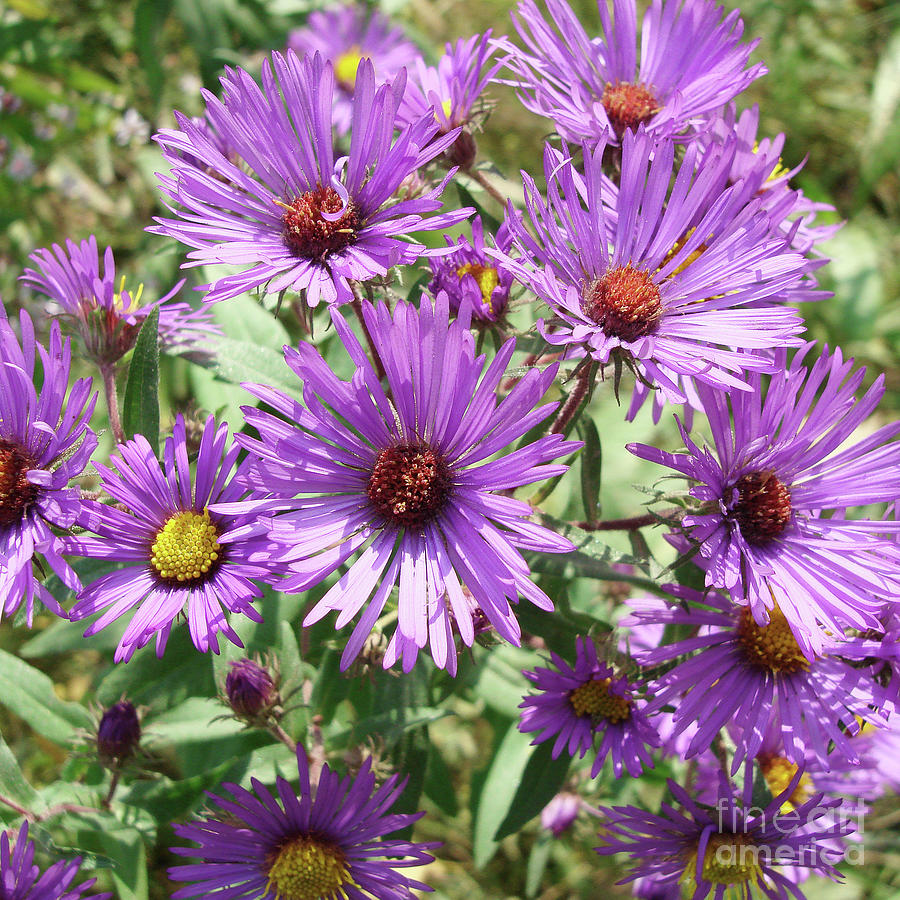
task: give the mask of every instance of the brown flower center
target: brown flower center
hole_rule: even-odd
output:
[[[34,467],[34,461],[23,448],[0,438],[0,528],[19,521],[28,507],[37,498],[38,490],[36,486],[28,482],[26,475],[29,469]]]
[[[610,723],[616,723],[629,719],[631,715],[631,698],[611,693],[609,689],[611,682],[610,678],[601,679],[597,678],[580,685],[569,693],[569,701],[576,715],[593,719],[603,719]]]
[[[607,81],[601,100],[609,120],[617,136],[621,138],[626,129],[636,130],[640,124],[648,122],[660,109],[658,101],[645,85],[623,82],[611,83]]]
[[[648,272],[635,268],[630,264],[612,269],[586,287],[581,303],[582,312],[603,329],[607,335],[629,342],[653,333],[657,327],[662,315],[662,300],[659,290]]]
[[[739,525],[742,535],[747,542],[753,545],[764,544],[782,533],[790,521],[792,511],[790,490],[771,470],[763,470],[745,474],[734,484],[740,494],[732,512]]]
[[[736,629],[738,642],[743,650],[747,662],[756,668],[769,670],[774,673],[792,674],[801,671],[808,671],[810,664],[800,647],[784,614],[775,606],[770,612],[770,622],[766,625],[757,624],[749,608],[744,607],[741,611]]]
[[[321,260],[329,254],[338,252],[354,242],[361,222],[352,199],[345,208],[340,196],[332,187],[324,187],[320,185],[285,205],[282,217],[284,243],[296,257]],[[334,221],[324,218],[322,213],[335,214],[343,210],[343,214]]]
[[[436,517],[442,508],[450,491],[452,479],[450,469],[440,453],[424,442],[389,446],[378,455],[368,484],[367,495],[376,510],[392,523],[418,530]]]

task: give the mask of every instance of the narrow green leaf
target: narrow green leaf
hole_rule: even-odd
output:
[[[525,891],[526,898],[533,898],[538,895],[549,858],[554,839],[548,831],[542,831],[534,843],[527,863]]]
[[[551,757],[553,741],[545,741],[534,748],[509,805],[508,810],[494,835],[494,840],[499,841],[506,836],[517,831],[541,811],[560,790],[565,780],[571,760],[569,754],[563,753],[555,760]]]
[[[23,774],[15,757],[6,743],[0,735],[0,792],[32,813],[39,813],[45,809],[45,805],[37,792],[27,780]],[[4,812],[12,811],[4,808]]]
[[[158,40],[171,10],[171,0],[138,0],[134,14],[134,43],[151,97],[157,102],[161,99],[164,74],[158,47]]]
[[[493,758],[479,796],[474,824],[473,855],[475,866],[481,869],[492,859],[499,845],[495,836],[499,827],[506,817],[530,757],[532,749],[530,745],[531,735],[521,733],[514,722],[507,731]]]
[[[431,746],[428,736],[427,727],[419,729],[407,732],[396,745],[391,755],[391,760],[396,770],[404,775],[408,780],[403,792],[393,806],[392,812],[412,814],[420,809],[420,799],[423,791]],[[412,833],[413,823],[397,832],[398,839],[409,839]]]
[[[77,729],[90,729],[91,717],[87,710],[79,704],[61,700],[55,693],[51,679],[42,672],[9,653],[0,650],[0,683],[4,684],[0,701],[9,710],[24,720],[38,733],[61,746],[69,743]]]
[[[602,446],[596,425],[590,418],[582,417],[578,423],[579,434],[585,445],[580,456],[582,500],[585,512],[585,517],[588,522],[595,522],[600,516],[600,498],[602,455]]]
[[[437,748],[435,747],[429,756],[424,785],[424,791],[428,798],[449,817],[455,817],[459,811],[459,806],[457,800],[456,791],[449,768]]]
[[[145,319],[138,335],[128,373],[123,410],[123,427],[127,437],[142,433],[157,455],[159,442],[159,362],[158,329],[159,310],[157,306]]]

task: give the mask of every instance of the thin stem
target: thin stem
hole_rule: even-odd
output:
[[[616,530],[633,531],[663,521],[671,522],[677,520],[681,512],[677,507],[662,513],[649,513],[639,516],[590,522],[586,521],[575,522],[576,526],[587,531],[612,531]]]
[[[100,372],[102,376],[110,424],[117,445],[125,442],[125,436],[120,417],[116,387],[116,365],[107,363],[100,366]]]
[[[101,805],[104,810],[109,810],[110,808],[113,797],[118,786],[121,775],[121,769],[118,767],[112,770],[112,777],[109,789],[106,796],[103,800]]]
[[[296,752],[297,744],[284,730],[279,723],[273,722],[269,727],[269,731],[280,741],[286,745],[292,752]]]
[[[557,415],[549,431],[550,434],[562,434],[567,433],[587,393],[593,373],[593,366],[585,363],[579,373],[575,386]]]
[[[504,197],[489,181],[482,171],[476,169],[466,170],[466,174],[474,180],[493,198],[505,209],[508,202],[508,198]]]
[[[311,747],[309,755],[309,763],[310,783],[313,788],[317,787],[326,759],[324,741],[321,726],[323,719],[321,715],[314,715],[311,720],[309,730]]]
[[[385,375],[385,369],[371,334],[364,318],[361,301],[354,291],[354,300],[350,303],[359,321],[369,346],[378,379],[382,379]]]
[[[9,807],[24,817],[29,821],[36,821],[36,816],[13,800],[5,795],[0,794],[0,802]]]

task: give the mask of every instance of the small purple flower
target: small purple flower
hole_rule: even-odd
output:
[[[209,302],[224,300],[263,285],[268,292],[305,291],[308,306],[353,299],[349,283],[386,275],[392,266],[411,263],[434,252],[407,237],[412,232],[445,228],[464,220],[472,211],[459,210],[428,217],[442,206],[438,198],[446,181],[422,195],[391,202],[402,181],[453,143],[455,132],[435,139],[440,125],[430,113],[395,135],[394,124],[405,87],[405,72],[376,89],[373,65],[365,59],[360,65],[353,101],[349,154],[337,160],[332,129],[333,68],[318,55],[301,60],[291,51],[284,55],[275,52],[263,67],[262,90],[247,71],[225,69],[222,101],[206,92],[206,115],[216,134],[175,112],[181,131],[164,131],[156,136],[173,171],[159,177],[163,192],[182,210],[178,219],[158,219],[154,232],[169,235],[193,248],[187,266],[221,263],[251,268],[216,279],[205,299]],[[223,141],[245,164],[238,165],[218,148]],[[196,159],[212,170],[212,175],[197,167]]]
[[[478,125],[475,108],[485,89],[505,62],[496,60],[488,67],[492,55],[497,48],[489,30],[482,35],[475,35],[466,40],[460,39],[454,46],[448,43],[437,67],[429,67],[420,56],[416,61],[416,68],[410,67],[410,75],[402,103],[398,111],[398,121],[402,124],[412,124],[421,116],[431,115],[439,122],[441,135],[459,127],[464,127],[451,148],[447,151],[448,161],[465,169],[470,168],[476,157],[475,141],[470,132]]]
[[[356,656],[381,615],[394,587],[399,586],[397,626],[384,658],[386,668],[401,658],[407,672],[427,643],[437,666],[456,672],[455,630],[468,647],[475,638],[473,604],[505,640],[519,644],[520,630],[512,606],[523,597],[543,609],[552,609],[552,601],[533,583],[521,550],[567,552],[573,544],[531,521],[532,507],[505,492],[566,472],[566,466],[549,463],[581,446],[554,433],[496,458],[553,411],[555,403],[535,408],[553,380],[557,367],[530,371],[502,401],[496,394],[515,347],[510,339],[486,368],[484,356],[477,356],[467,314],[449,322],[449,301],[442,293],[434,305],[424,297],[419,310],[400,302],[392,314],[385,306],[363,303],[362,312],[374,349],[387,374],[385,387],[344,318],[334,309],[331,319],[357,371],[349,382],[340,381],[311,344],[286,350],[286,362],[302,382],[303,404],[263,384],[245,386],[276,413],[245,407],[245,417],[261,438],[236,437],[251,452],[251,467],[245,481],[253,490],[272,493],[283,511],[270,521],[271,558],[288,573],[282,589],[299,592],[316,585],[358,553],[358,557],[305,617],[306,626],[336,609],[340,628],[365,609],[343,652],[343,668]]]
[[[73,320],[89,356],[100,365],[114,363],[134,345],[140,325],[153,308],[159,308],[159,336],[164,347],[188,349],[201,344],[212,334],[219,333],[207,310],[194,311],[187,303],[168,303],[185,282],[180,280],[167,295],[154,302],[142,302],[143,284],[133,293],[126,290],[124,275],[117,286],[113,250],[108,246],[104,252],[102,276],[96,237],[92,236],[79,244],[67,239],[65,250],[54,243],[52,250],[42,249],[34,251],[29,257],[39,269],[25,269],[20,280],[54,300],[61,307],[63,315]]]
[[[585,809],[597,815],[597,810],[590,806],[578,795],[569,791],[562,791],[555,796],[541,812],[541,827],[551,832],[553,836],[558,838],[572,827],[581,809]]]
[[[471,244],[464,235],[459,236],[455,245],[449,236],[444,236],[448,246],[454,247],[454,252],[441,256],[431,257],[429,261],[433,277],[427,289],[434,297],[443,290],[448,296],[452,311],[457,312],[464,301],[471,306],[473,315],[481,321],[494,322],[505,313],[514,276],[507,268],[488,257],[484,250],[483,224],[479,216],[471,220],[473,240]],[[497,249],[503,253],[508,253],[512,240],[507,225],[503,222],[494,239]]]
[[[97,879],[91,879],[76,886],[72,886],[81,862],[81,857],[68,861],[60,860],[52,865],[42,874],[38,866],[34,864],[35,844],[28,837],[28,822],[20,826],[14,846],[11,850],[9,833],[5,830],[0,837],[0,896],[5,900],[81,900]],[[93,900],[110,900],[110,893],[92,895]]]
[[[850,823],[821,822],[821,812],[839,808],[841,800],[825,800],[820,793],[786,813],[781,809],[786,798],[792,795],[803,773],[799,769],[785,791],[761,809],[752,805],[752,766],[748,764],[741,797],[736,796],[734,788],[720,772],[718,799],[712,807],[698,803],[680,786],[669,779],[668,788],[683,812],[664,802],[660,814],[652,814],[632,806],[606,808],[608,819],[601,832],[602,846],[595,849],[604,856],[625,852],[638,863],[625,880],[646,879],[659,891],[637,896],[678,897],[679,893],[668,893],[663,889],[677,887],[683,896],[698,900],[756,896],[756,891],[772,900],[803,900],[803,895],[781,867],[800,867],[839,881],[841,877],[831,863],[832,840],[849,832]]]
[[[576,643],[576,662],[574,668],[552,651],[551,660],[557,671],[542,667],[523,673],[541,693],[525,697],[520,706],[522,710],[519,728],[522,732],[540,732],[531,743],[537,744],[555,737],[552,756],[557,759],[564,749],[572,756],[583,757],[599,737],[600,744],[591,769],[591,778],[597,778],[607,757],[611,756],[615,776],[620,778],[623,768],[633,777],[639,777],[644,767],[654,767],[649,748],[661,745],[658,735],[644,713],[645,701],[636,695],[640,685],[631,684],[625,677],[617,677],[613,669],[599,661],[594,643],[589,638],[577,638]]]
[[[298,746],[299,794],[281,776],[276,779],[277,796],[254,778],[252,792],[230,782],[223,785],[229,796],[208,795],[222,809],[222,819],[211,817],[186,825],[174,825],[177,836],[200,845],[196,848],[172,847],[174,854],[201,859],[201,863],[173,866],[168,870],[171,880],[192,883],[172,893],[174,900],[199,896],[252,897],[267,900],[304,897],[393,900],[411,900],[413,890],[427,891],[431,888],[396,871],[400,868],[427,864],[434,858],[427,851],[438,845],[386,838],[390,833],[410,826],[425,813],[405,814],[389,812],[404,790],[407,781],[394,774],[377,789],[369,758],[355,777],[340,778],[325,765],[314,793],[311,787],[306,752]]]
[[[733,146],[699,160],[696,146],[689,146],[672,185],[675,145],[670,141],[658,141],[642,130],[623,139],[621,186],[617,189],[601,171],[606,139],[584,152],[583,176],[568,157],[547,145],[544,163],[549,201],[543,200],[532,178],[523,172],[527,207],[532,229],[510,208],[507,220],[521,259],[488,250],[551,307],[557,318],[550,323],[538,322],[539,333],[551,344],[606,365],[614,354],[631,361],[643,380],[657,385],[670,403],[686,403],[681,379],[689,378],[721,388],[745,389],[744,372],[773,369],[772,359],[765,354],[745,352],[798,345],[802,319],[779,301],[819,265],[790,250],[785,237],[777,235],[753,188],[741,183],[728,187]]]
[[[827,643],[824,629],[838,635],[846,624],[856,628],[879,627],[878,615],[885,602],[900,595],[900,547],[886,536],[897,531],[897,522],[844,516],[852,507],[891,502],[900,496],[897,474],[900,463],[900,421],[885,425],[849,447],[846,442],[873,412],[885,390],[881,375],[860,399],[856,395],[866,370],[852,372],[853,360],[845,361],[839,349],[830,354],[827,349],[808,367],[804,364],[814,344],[807,344],[788,361],[784,352],[775,355],[777,370],[766,387],[758,375],[751,376],[749,391],[726,393],[698,385],[699,396],[710,423],[715,449],[701,449],[681,430],[687,453],[669,453],[643,444],[628,445],[634,454],[678,471],[694,483],[690,493],[703,505],[680,520],[689,538],[699,545],[699,560],[706,571],[706,584],[728,590],[734,602],[749,606],[757,623],[764,624],[773,605],[777,604],[810,660]]]
[[[218,650],[217,634],[221,633],[238,646],[244,646],[227,621],[225,611],[242,614],[256,621],[263,621],[251,603],[262,594],[252,579],[270,579],[265,567],[250,560],[265,544],[261,525],[247,521],[247,517],[216,509],[216,505],[240,501],[247,493],[230,475],[241,449],[236,446],[225,452],[229,428],[224,423],[217,428],[212,417],[207,420],[199,448],[194,478],[190,474],[184,419],[178,415],[172,436],[166,442],[162,469],[146,439],[141,435],[119,446],[119,458],[112,458],[116,470],[94,463],[102,478],[102,489],[127,509],[86,500],[78,524],[97,535],[71,538],[68,542],[69,553],[127,563],[123,567],[100,577],[81,591],[69,617],[77,621],[104,610],[84,633],[92,636],[129,611],[136,610],[117,648],[114,661],[127,660],[155,636],[157,652],[161,657],[175,618],[185,612],[193,643],[199,651]]]
[[[230,666],[225,683],[225,691],[228,702],[232,709],[238,716],[249,719],[257,718],[268,710],[276,703],[278,696],[277,688],[268,670],[247,657],[239,660],[230,662]]]
[[[13,331],[4,308],[0,305],[0,613],[10,615],[25,601],[28,625],[32,623],[35,597],[58,616],[67,616],[49,591],[35,578],[33,560],[38,553],[68,588],[76,591],[82,586],[74,570],[62,559],[66,542],[53,529],[68,530],[74,525],[81,508],[80,490],[68,487],[71,480],[81,474],[97,446],[97,437],[88,426],[97,397],[90,394],[91,379],[78,379],[69,391],[71,354],[70,339],[62,339],[58,323],[51,324],[49,351],[35,340],[31,318],[24,312],[20,313],[21,344]],[[35,387],[36,375],[41,379],[40,392]]]
[[[712,0],[652,0],[642,24],[640,64],[637,60],[637,12],[635,0],[614,0],[612,17],[606,0],[597,0],[603,35],[591,40],[566,0],[548,0],[547,6],[554,25],[549,25],[532,0],[521,0],[514,23],[529,52],[524,54],[510,45],[509,65],[517,75],[521,101],[531,112],[550,118],[566,141],[594,143],[608,130],[620,137],[644,124],[653,133],[669,136],[700,129],[727,103],[767,71],[761,62],[747,68],[748,59],[757,42],[741,44],[743,25],[736,9],[723,18],[723,9]]]
[[[120,763],[135,753],[141,738],[141,728],[137,710],[129,700],[122,700],[104,711],[100,720],[97,733],[97,748],[101,760]]]
[[[647,706],[650,713],[671,704],[676,734],[696,724],[697,728],[683,756],[692,757],[708,748],[723,725],[736,730],[735,770],[745,758],[753,758],[760,752],[767,730],[777,716],[787,760],[802,764],[808,751],[829,766],[829,741],[834,743],[834,753],[853,761],[858,759],[857,746],[851,737],[861,730],[857,718],[883,725],[890,703],[869,670],[852,666],[839,658],[840,642],[823,636],[823,650],[812,659],[806,657],[783,614],[776,608],[771,611],[768,625],[758,625],[747,607],[735,607],[727,598],[715,593],[701,594],[686,587],[667,585],[668,592],[692,605],[643,602],[622,624],[657,624],[693,628],[695,635],[635,656],[642,666],[655,666],[683,656],[688,657],[651,684],[652,701]]]
[[[392,24],[389,19],[376,9],[362,4],[352,4],[325,10],[316,10],[310,14],[306,27],[292,31],[288,37],[288,45],[300,58],[317,53],[333,64],[336,84],[333,112],[334,127],[341,136],[350,130],[358,67],[363,59],[370,60],[374,69],[376,86],[389,82],[405,67],[409,67],[419,55],[419,49],[408,40],[402,29]]]

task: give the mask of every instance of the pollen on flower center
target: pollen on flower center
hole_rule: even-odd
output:
[[[348,896],[342,887],[353,884],[344,854],[339,848],[329,843],[304,835],[295,838],[280,847],[271,862],[269,869],[266,890],[274,895],[277,900],[339,900]]]
[[[338,56],[334,62],[334,74],[337,81],[347,92],[352,92],[355,87],[356,78],[359,65],[363,57],[360,46],[354,46]]]
[[[601,100],[611,125],[620,139],[626,129],[636,130],[640,124],[648,122],[660,109],[658,101],[645,85],[622,82],[611,83],[607,81]]]
[[[378,512],[395,524],[411,528],[420,528],[435,518],[443,507],[451,488],[451,475],[449,467],[441,454],[426,443],[412,443],[388,447],[378,455],[368,484],[367,495]]]
[[[635,268],[630,263],[610,270],[586,287],[581,302],[582,312],[603,329],[607,335],[629,342],[648,335],[655,331],[662,315],[662,299],[658,288],[647,271]]]
[[[596,678],[579,686],[569,693],[569,701],[576,715],[589,717],[593,719],[603,719],[611,723],[616,723],[629,719],[631,715],[631,698],[614,694],[609,691],[611,678],[600,679]]]
[[[758,758],[759,765],[767,785],[773,796],[778,796],[788,788],[799,767],[784,757],[770,754]],[[811,780],[807,774],[803,774],[800,779],[795,789],[782,805],[782,809],[789,808],[800,805],[808,799],[811,793]]]
[[[361,222],[355,205],[351,199],[346,207],[335,188],[318,185],[314,190],[308,191],[284,206],[282,218],[284,243],[296,257],[321,260],[329,254],[338,252],[354,242]],[[334,221],[324,218],[323,213],[333,215],[342,211],[342,215]]]
[[[732,512],[740,527],[741,534],[748,543],[756,545],[765,543],[783,532],[790,520],[792,511],[790,490],[772,471],[764,470],[744,474],[734,485],[740,495]]]
[[[702,879],[713,884],[739,884],[749,882],[756,882],[761,873],[759,862],[759,849],[753,840],[751,835],[746,833],[717,833],[710,836],[705,851],[702,866]],[[696,876],[696,861],[699,845],[689,857],[681,880],[692,885]]]
[[[770,612],[770,622],[766,625],[757,624],[749,608],[745,607],[741,611],[737,627],[737,639],[743,650],[747,662],[758,668],[766,669],[772,672],[789,674],[809,670],[809,662],[801,650],[783,613],[775,606]]]
[[[499,276],[497,270],[493,267],[481,265],[477,263],[467,263],[455,269],[457,275],[461,280],[465,274],[471,275],[479,286],[483,303],[492,311],[491,302],[492,291],[499,285]]]
[[[218,541],[219,534],[215,525],[211,521],[208,511],[201,512],[187,511],[177,513],[171,517],[157,534],[151,548],[151,564],[161,580],[174,584],[187,585],[205,581],[221,559],[221,546]]]
[[[34,462],[22,447],[0,438],[0,527],[19,521],[28,507],[37,498],[38,488],[27,480],[27,471],[34,466]]]

